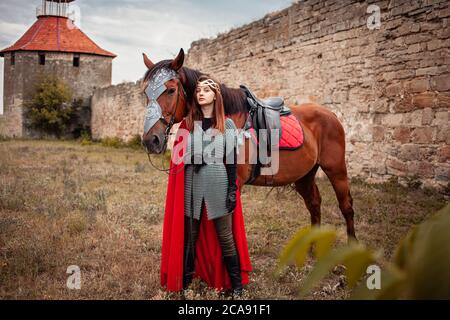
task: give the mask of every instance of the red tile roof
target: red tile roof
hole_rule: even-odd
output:
[[[96,44],[66,17],[50,16],[40,16],[38,19],[20,39],[13,45],[0,51],[0,56],[7,52],[23,50],[28,51],[45,51],[79,53],[84,53],[112,57],[116,57],[116,55],[101,48]]]

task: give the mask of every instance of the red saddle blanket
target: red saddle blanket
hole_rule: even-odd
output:
[[[278,146],[280,150],[293,150],[298,148],[303,145],[304,138],[303,129],[297,119],[293,114],[285,116],[281,116],[280,120],[282,129],[281,130],[281,135],[280,142]],[[257,140],[254,129],[253,128],[249,129],[249,130],[255,142]]]

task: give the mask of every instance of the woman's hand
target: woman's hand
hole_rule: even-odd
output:
[[[227,212],[233,212],[236,206],[236,192],[237,188],[234,184],[234,186],[229,186],[228,189],[226,201],[226,204]]]

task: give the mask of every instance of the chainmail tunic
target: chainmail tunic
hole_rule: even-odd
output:
[[[202,200],[204,199],[207,211],[208,220],[210,220],[221,217],[227,214],[226,201],[228,186],[228,179],[225,165],[223,160],[217,163],[208,163],[202,166],[198,172],[194,172],[194,165],[190,164],[185,165],[185,179],[184,192],[185,204],[184,211],[186,216],[191,216],[191,197],[193,197],[193,218],[199,220],[201,211]],[[235,131],[226,129],[237,129],[232,119],[226,117],[225,125],[225,134],[219,134],[215,136],[210,136],[211,128],[203,132],[202,128],[197,128],[202,134],[207,135],[212,138],[208,141],[202,138],[202,150],[195,150],[193,146],[194,144],[192,131],[188,136],[186,153],[185,154],[185,163],[187,159],[192,157],[192,152],[200,153],[204,155],[206,154],[202,151],[216,139],[220,139],[215,146],[221,145],[221,148],[214,148],[209,152],[206,153],[217,159],[223,159],[226,151],[227,155],[234,150],[225,150],[226,139],[226,135],[235,135]]]

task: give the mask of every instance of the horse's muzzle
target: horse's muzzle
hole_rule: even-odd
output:
[[[153,154],[159,154],[163,152],[165,148],[165,144],[162,138],[161,138],[157,135],[151,135],[147,138],[142,139],[142,144],[148,153]]]

